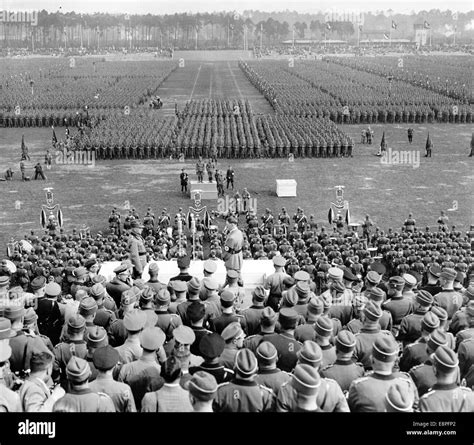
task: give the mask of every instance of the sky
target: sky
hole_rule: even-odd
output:
[[[99,12],[142,14],[150,13],[155,14],[168,14],[178,12],[195,12],[234,11],[241,13],[246,10],[274,11],[293,10],[303,13],[312,13],[329,10],[357,10],[370,11],[391,9],[395,12],[408,13],[413,10],[417,11],[435,9],[465,12],[473,10],[473,0],[452,0],[448,2],[440,0],[306,0],[227,0],[223,1],[213,0],[0,0],[0,10],[14,11],[31,10],[41,10],[54,11]]]

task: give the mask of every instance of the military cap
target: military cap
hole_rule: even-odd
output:
[[[437,306],[432,306],[430,310],[430,311],[438,317],[440,321],[446,321],[448,318],[448,316],[447,312],[444,308]]]
[[[278,267],[284,267],[286,264],[286,260],[283,256],[279,255],[275,255],[272,260],[274,265]]]
[[[447,334],[442,330],[440,329],[436,329],[432,332],[431,332],[429,336],[427,341],[427,345],[430,350],[434,352],[440,346],[447,345],[448,343],[448,339]]]
[[[277,361],[278,357],[278,353],[274,345],[268,341],[264,341],[257,346],[256,355],[260,367],[268,366],[273,364]]]
[[[231,323],[227,325],[224,329],[221,334],[222,338],[227,342],[237,337],[243,333],[243,330],[239,322],[231,322]]]
[[[287,307],[291,307],[295,306],[298,302],[298,296],[295,290],[294,292],[291,288],[290,290],[283,292],[282,297],[281,303]]]
[[[310,280],[310,276],[306,271],[300,270],[294,274],[294,277],[295,281],[308,281]]]
[[[371,301],[369,300],[365,306],[364,308],[364,312],[366,319],[367,319],[374,322],[379,320],[381,318],[382,314],[382,309],[377,305]]]
[[[98,370],[105,371],[109,370],[116,366],[119,361],[120,356],[117,350],[108,344],[107,346],[97,348],[94,352],[92,358],[93,364]]]
[[[146,286],[145,282],[142,278],[133,280],[133,288],[132,288],[137,294],[141,293],[139,291],[143,290]]]
[[[43,276],[36,276],[31,282],[30,286],[33,291],[38,290],[42,288],[46,285],[46,278]]]
[[[233,279],[237,279],[239,276],[238,272],[236,270],[232,269],[228,269],[227,272],[227,277]]]
[[[86,269],[88,269],[94,265],[99,263],[98,262],[95,258],[91,258],[87,260],[84,265]]]
[[[432,295],[427,291],[423,290],[419,290],[416,296],[416,300],[420,305],[424,306],[428,306],[432,305],[434,300]]]
[[[106,330],[102,327],[98,326],[95,326],[87,330],[87,348],[97,348],[106,346],[108,343],[108,338]]]
[[[306,340],[303,344],[301,349],[297,353],[298,361],[301,363],[306,363],[311,365],[315,367],[319,365],[322,359],[322,351],[320,346],[315,342],[310,340]]]
[[[147,319],[145,312],[135,309],[126,313],[123,319],[123,326],[129,331],[139,331],[145,327]]]
[[[126,306],[124,305],[128,305],[135,304],[137,300],[137,296],[135,292],[131,289],[130,289],[123,291],[121,295],[121,305]]]
[[[72,334],[74,333],[78,333],[85,328],[85,322],[86,324],[84,317],[79,314],[70,317],[69,318],[67,322],[67,331]]]
[[[238,222],[237,218],[234,216],[229,216],[226,220],[228,223],[233,224],[237,224]]]
[[[336,349],[343,353],[349,353],[353,351],[356,345],[356,341],[355,337],[353,333],[347,330],[341,330],[338,334],[336,340]]]
[[[361,294],[354,296],[354,302],[353,300],[354,307],[358,308],[359,310],[363,310],[368,301],[369,301],[368,298]]]
[[[406,273],[402,275],[402,277],[404,280],[406,285],[412,286],[412,287],[416,286],[417,282],[416,278],[413,275]]]
[[[190,263],[190,259],[187,255],[185,256],[178,257],[177,262],[178,268],[181,269],[185,269],[189,267]]]
[[[438,369],[446,373],[450,373],[456,371],[458,367],[459,362],[457,354],[453,350],[446,346],[439,346],[436,350],[433,356],[433,363],[436,367]]]
[[[187,283],[187,289],[189,293],[194,295],[198,293],[199,293],[200,288],[201,284],[198,278],[194,277]]]
[[[355,275],[352,272],[349,268],[346,268],[343,273],[343,279],[349,281],[359,281],[359,278]]]
[[[340,294],[341,293],[343,293],[346,289],[346,288],[342,282],[336,281],[331,284],[331,290],[335,291]]]
[[[343,278],[343,274],[344,274],[343,270],[337,267],[330,267],[328,270],[328,278],[330,278],[334,280],[340,280]]]
[[[430,274],[437,278],[439,278],[441,272],[441,268],[439,265],[435,264],[434,264],[430,266],[428,270]]]
[[[188,390],[193,397],[200,401],[208,401],[212,400],[215,396],[217,392],[218,386],[217,382],[214,376],[206,372],[202,371],[196,371],[193,375],[188,385]]]
[[[409,385],[403,385],[397,382],[396,381],[388,390],[385,399],[385,406],[387,412],[413,412],[413,407],[414,399],[412,394],[409,389]]]
[[[466,310],[466,315],[471,318],[473,318],[474,316],[474,301],[469,301],[466,306],[465,312]]]
[[[222,302],[233,303],[235,299],[235,296],[231,291],[227,290],[223,290],[220,296],[221,303]]]
[[[315,324],[315,330],[318,335],[322,337],[329,337],[332,335],[333,331],[333,324],[330,318],[325,316],[320,316],[317,320]]]
[[[4,317],[10,320],[10,321],[14,321],[19,319],[24,316],[25,310],[24,306],[16,305],[17,304],[5,307],[4,312]]]
[[[276,323],[277,319],[277,315],[272,308],[268,306],[263,309],[261,317],[261,325],[266,326],[272,325]]]
[[[30,360],[30,368],[31,372],[45,371],[54,361],[54,356],[48,349],[47,353],[46,351],[36,352],[37,351],[32,352]]]
[[[91,370],[89,365],[87,361],[81,358],[76,356],[72,356],[68,363],[66,367],[66,372],[68,380],[73,383],[81,383],[88,379],[91,374]]]
[[[162,288],[156,293],[155,298],[155,304],[158,305],[165,305],[167,304],[171,301],[171,297],[169,292],[166,288]]]
[[[378,301],[383,301],[385,296],[385,292],[381,289],[377,287],[375,287],[371,289],[367,292],[369,300],[380,302]]]
[[[29,325],[34,323],[38,318],[38,317],[35,311],[32,307],[29,307],[25,309],[24,318],[24,325]]]
[[[321,298],[314,296],[309,301],[307,307],[308,313],[314,315],[319,315],[323,313],[324,309],[324,305],[321,299]]]
[[[292,374],[291,384],[297,393],[303,395],[308,396],[312,396],[316,394],[321,383],[321,379],[319,374],[317,370],[310,365],[306,364],[297,364]]]
[[[0,317],[0,344],[3,343],[1,340],[12,338],[16,336],[16,332],[15,331],[11,329],[11,321],[8,319],[4,317]]]
[[[179,293],[186,292],[188,288],[186,282],[178,280],[174,280],[172,281],[171,282],[171,286],[174,291]]]
[[[398,287],[403,286],[405,285],[405,281],[402,277],[398,276],[394,276],[389,279],[389,283],[394,286]]]
[[[451,268],[443,268],[440,274],[440,278],[443,278],[449,281],[454,281],[455,279],[457,274],[455,270]]]
[[[157,262],[151,262],[149,266],[149,271],[156,272],[159,270],[159,267]]]
[[[81,278],[87,275],[87,269],[83,267],[79,267],[75,269],[74,268],[73,276],[77,278]]]
[[[90,296],[97,300],[103,296],[105,296],[106,290],[102,284],[98,283],[95,283],[89,290],[89,292]]]
[[[425,330],[430,332],[439,327],[440,323],[440,321],[438,317],[432,312],[428,312],[423,316],[422,323],[422,328]]]
[[[79,308],[79,313],[85,317],[91,315],[92,315],[97,311],[98,307],[96,301],[91,297],[85,297],[80,301]]]
[[[249,377],[257,372],[258,368],[258,363],[254,353],[250,349],[244,348],[238,351],[235,358],[235,371],[239,374],[245,377]]]
[[[225,346],[225,341],[222,336],[216,333],[210,333],[210,334],[203,336],[200,341],[199,346],[199,351],[203,357],[208,359],[212,359],[216,358],[220,356],[224,350]]]
[[[371,264],[370,265],[370,270],[377,272],[378,274],[382,276],[384,275],[386,271],[386,267],[381,263],[377,261]]]
[[[392,336],[386,335],[388,336],[378,337],[374,343],[372,352],[373,358],[383,362],[391,362],[395,361],[398,355],[399,350],[399,346],[393,338]]]
[[[209,259],[205,261],[203,265],[203,270],[210,274],[211,274],[215,273],[217,269],[217,265],[215,261]]]
[[[140,300],[145,303],[153,300],[155,296],[155,291],[153,288],[146,286],[145,286],[140,296]]]
[[[463,291],[463,295],[467,297],[470,300],[474,300],[474,285],[470,285]]]
[[[140,334],[140,343],[143,349],[150,351],[157,351],[164,343],[166,339],[164,332],[160,328],[155,326],[156,327],[148,327],[143,330]]]
[[[114,273],[118,275],[128,270],[129,268],[127,264],[121,263],[123,264],[121,264],[113,270]]]
[[[192,345],[195,340],[195,335],[193,331],[190,327],[184,325],[180,325],[173,330],[173,336],[175,340],[181,344],[188,345]]]
[[[0,287],[3,287],[8,285],[10,281],[10,280],[9,276],[5,275],[1,275],[3,276],[0,276]]]
[[[264,302],[266,298],[266,294],[265,289],[263,286],[259,285],[252,291],[252,297],[255,301],[260,302]]]
[[[296,311],[294,309],[285,307],[280,309],[279,314],[279,320],[280,324],[283,329],[291,329],[295,327],[298,319],[298,315]]]
[[[309,284],[305,281],[298,281],[295,287],[296,292],[298,297],[302,299],[306,298],[309,294],[310,290],[310,288]]]
[[[112,316],[113,314],[109,311],[97,311],[93,321],[94,325],[103,327],[107,329],[112,320]]]
[[[208,290],[212,290],[210,291],[217,290],[218,288],[218,284],[216,280],[212,278],[208,277],[204,277],[202,281],[203,286]]]
[[[205,309],[205,305],[199,301],[195,301],[188,305],[188,306],[186,310],[186,317],[191,321],[189,322],[194,323],[204,318],[206,310]]]

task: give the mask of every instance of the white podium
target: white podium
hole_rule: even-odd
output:
[[[191,180],[190,196],[194,201],[194,196],[197,190],[201,190],[201,200],[217,200],[218,196],[217,195],[217,185],[215,181],[211,183],[207,181],[200,183],[197,181]]]
[[[297,183],[295,180],[291,179],[287,180],[276,180],[276,192],[278,197],[297,197],[296,193]]]

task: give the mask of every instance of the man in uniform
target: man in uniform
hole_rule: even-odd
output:
[[[225,250],[223,258],[225,262],[225,266],[227,270],[232,269],[238,272],[240,277],[240,273],[243,261],[242,250],[243,240],[243,236],[242,232],[238,229],[237,224],[237,219],[233,216],[229,216],[226,221],[226,226],[228,233],[225,243],[224,250]]]
[[[171,300],[170,294],[166,288],[164,288],[159,290],[155,296],[155,313],[157,316],[157,321],[155,325],[161,329],[165,333],[166,337],[166,341],[170,341],[172,338],[172,334],[174,329],[182,324],[181,318],[176,314],[169,311],[169,307]]]
[[[258,333],[260,329],[260,322],[263,310],[264,310],[264,302],[266,298],[265,290],[263,286],[259,285],[252,292],[252,306],[242,311],[241,315],[244,317],[245,321],[246,335],[253,335]]]
[[[4,380],[0,378],[0,407],[2,412],[22,412],[22,405],[18,393],[13,391],[7,387]],[[0,341],[0,376],[3,377],[4,373],[8,372],[9,368],[8,367],[9,359],[11,356],[12,350],[7,341]]]
[[[234,320],[225,327],[220,334],[223,339],[224,339],[225,343],[224,349],[220,355],[219,362],[222,365],[230,369],[232,369],[234,365],[236,355],[239,350],[243,348],[245,334],[239,322]]]
[[[119,236],[121,236],[121,231],[120,220],[121,216],[120,215],[117,211],[115,207],[114,207],[111,212],[108,222],[109,222],[109,227],[111,231]]]
[[[141,277],[144,268],[147,263],[147,254],[145,246],[145,242],[141,235],[142,234],[143,226],[137,220],[133,220],[131,223],[130,235],[129,235],[127,248],[133,265],[133,278],[136,279]]]
[[[121,363],[128,363],[136,360],[141,357],[143,351],[140,342],[140,332],[144,329],[147,319],[146,314],[138,309],[134,309],[126,313],[123,319],[123,325],[127,332],[127,337],[124,343],[116,348],[119,353]]]
[[[414,132],[412,128],[410,128],[412,127],[408,128],[407,132],[408,136],[408,140],[411,145],[413,138],[413,132]]]
[[[218,384],[214,376],[205,371],[196,371],[189,382],[188,388],[190,401],[194,412],[213,412],[212,404],[217,392]]]
[[[206,169],[208,174],[208,180],[211,184],[213,181],[213,179],[215,171],[215,165],[212,159],[209,159],[206,165]]]
[[[273,390],[276,395],[282,384],[290,380],[291,377],[289,373],[281,370],[277,367],[278,353],[274,345],[267,341],[263,341],[258,347],[256,351],[256,356],[258,361],[259,369],[256,379],[257,383]]]
[[[285,258],[280,255],[275,255],[272,260],[275,268],[275,273],[271,274],[266,278],[264,287],[269,291],[269,295],[265,305],[272,307],[273,310],[278,311],[279,303],[281,299],[283,290],[283,282],[286,277],[290,277],[286,273],[284,269],[286,262]]]
[[[465,387],[460,387],[458,384],[459,361],[456,352],[445,346],[439,346],[433,356],[433,361],[434,371],[436,378],[436,383],[431,390],[421,397],[419,408],[420,412],[474,412],[474,395],[470,389]]]
[[[226,174],[226,178],[227,182],[226,189],[229,189],[229,185],[233,186],[232,187],[232,190],[234,190],[234,179],[235,173],[231,165],[229,165]]]
[[[187,193],[188,181],[188,174],[186,173],[184,168],[182,168],[180,176],[181,190],[181,192],[186,193]]]
[[[411,298],[405,297],[403,296],[402,292],[405,285],[405,280],[399,276],[394,276],[389,279],[389,292],[388,294],[389,298],[386,302],[382,304],[382,308],[388,311],[392,314],[393,325],[392,332],[397,337],[402,319],[413,311],[413,302]]]
[[[385,408],[385,397],[390,387],[395,383],[405,386],[408,392],[413,395],[416,406],[418,398],[417,390],[411,379],[408,375],[403,373],[393,372],[394,365],[398,354],[398,345],[392,337],[383,337],[377,339],[373,345],[373,350],[371,360],[374,372],[367,376],[355,380],[351,385],[349,390],[348,401],[351,412],[384,412]]]
[[[257,360],[253,352],[247,349],[240,350],[235,359],[235,377],[231,382],[220,385],[217,392],[213,405],[214,412],[268,412],[273,411],[274,405],[274,395],[272,390],[263,386],[258,384],[255,380],[258,368]]]
[[[196,164],[196,172],[198,179],[198,181],[199,183],[203,183],[203,177],[205,166],[201,156],[199,156],[199,159],[197,163]]]
[[[121,304],[121,297],[123,292],[130,289],[134,285],[131,277],[130,270],[128,263],[123,263],[112,271],[117,275],[110,281],[106,285],[106,289],[108,294],[112,297],[115,302],[117,306]]]
[[[435,295],[434,296],[434,301],[436,305],[441,307],[447,311],[448,315],[448,320],[451,320],[454,314],[459,310],[462,305],[463,301],[462,295],[454,290],[454,281],[457,274],[455,270],[450,268],[446,268],[442,270],[440,277],[440,284],[443,290]]]
[[[404,346],[409,343],[411,343],[418,339],[421,335],[423,317],[430,309],[433,302],[433,297],[428,291],[419,290],[416,296],[414,307],[414,312],[404,317],[401,322],[399,332],[397,338],[398,341],[402,341]]]
[[[277,315],[274,310],[270,307],[265,307],[262,313],[260,324],[260,329],[258,334],[247,337],[244,341],[244,347],[249,349],[256,353],[258,345],[268,337],[274,335],[277,319]]]

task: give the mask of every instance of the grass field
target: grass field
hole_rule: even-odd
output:
[[[362,219],[367,212],[380,227],[398,227],[411,211],[420,226],[435,226],[440,211],[452,208],[454,199],[458,202],[458,211],[448,212],[451,223],[466,231],[473,222],[474,188],[473,158],[467,158],[472,127],[465,125],[441,125],[413,126],[415,133],[413,146],[408,147],[405,126],[374,125],[375,146],[356,144],[353,158],[335,159],[295,159],[294,163],[279,159],[241,160],[219,160],[219,168],[226,169],[228,164],[232,164],[236,172],[236,187],[240,190],[246,186],[257,202],[259,215],[268,207],[278,213],[283,205],[292,213],[301,205],[308,214],[314,214],[317,220],[327,225],[327,214],[330,203],[335,198],[334,185],[345,185],[345,199],[349,200],[352,218],[357,221]],[[45,149],[51,145],[51,129],[0,129],[1,173],[10,165],[15,172],[14,181],[0,183],[0,243],[4,244],[13,236],[18,240],[31,229],[41,230],[40,219],[41,205],[45,203],[44,187],[54,187],[55,202],[61,204],[65,220],[65,229],[69,231],[85,223],[94,231],[107,229],[107,218],[113,206],[121,207],[127,199],[143,216],[150,205],[157,214],[164,207],[174,214],[180,206],[186,209],[192,202],[180,193],[179,172],[183,164],[168,160],[126,161],[97,161],[94,167],[81,165],[53,165],[52,171],[46,171],[47,181],[20,182],[19,166],[21,137],[23,133],[31,154],[31,176],[34,163],[43,160]],[[409,165],[383,165],[374,154],[380,141],[384,129],[389,147],[402,150],[420,150],[423,157],[427,130],[434,143],[433,158],[421,158],[421,165],[416,169]],[[277,198],[275,179],[292,179],[298,181],[297,198]],[[358,141],[362,126],[344,126],[343,129]],[[195,180],[194,160],[188,159],[183,165]],[[21,209],[15,210],[15,201],[21,201]],[[209,209],[216,208],[216,202],[208,202]]]

